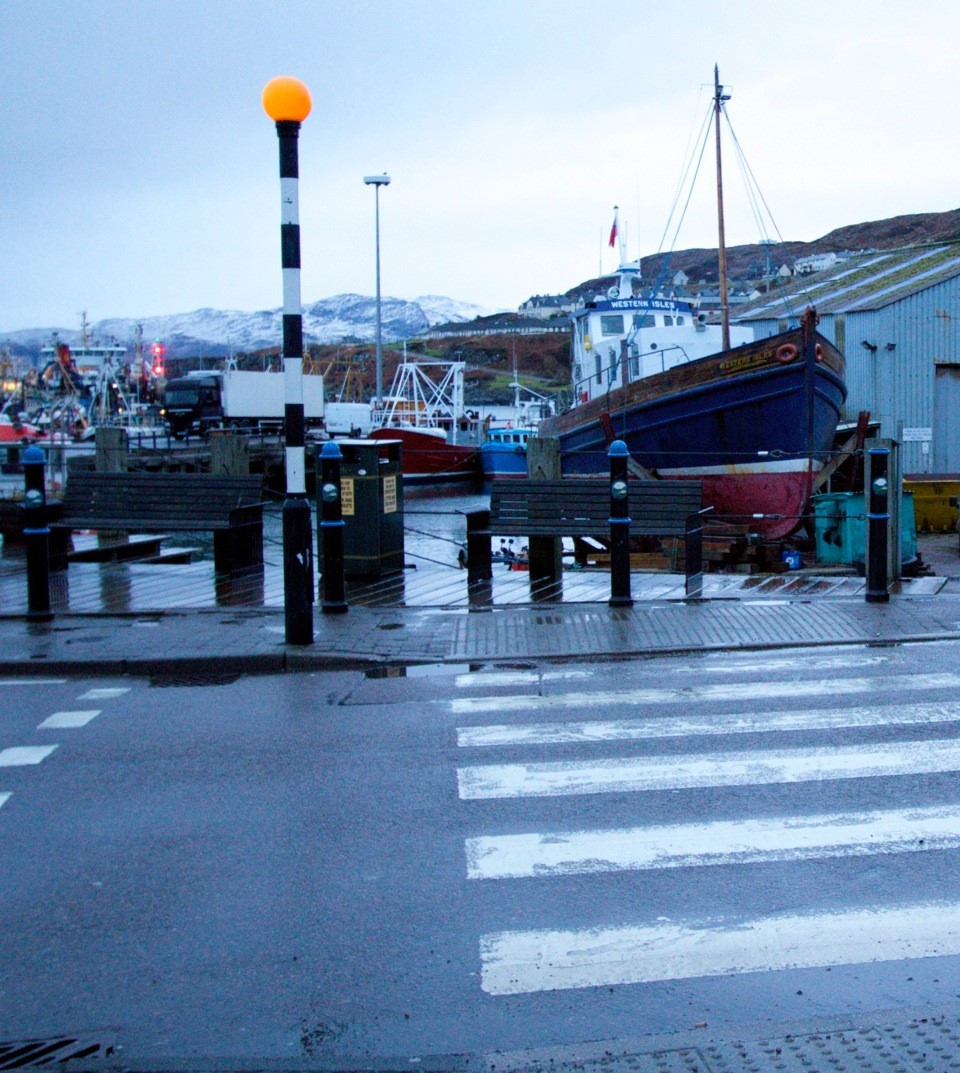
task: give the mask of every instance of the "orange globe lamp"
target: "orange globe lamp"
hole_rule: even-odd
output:
[[[276,122],[303,122],[310,113],[312,106],[311,96],[305,84],[292,76],[280,76],[271,80],[263,89],[262,98],[263,107],[269,117]]]

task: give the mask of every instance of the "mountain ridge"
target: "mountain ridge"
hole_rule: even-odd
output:
[[[221,357],[277,347],[282,336],[282,312],[280,308],[250,312],[204,307],[190,312],[141,318],[107,318],[90,325],[90,338],[133,346],[138,322],[142,324],[145,345],[157,339],[165,344],[167,357]],[[760,280],[769,262],[773,270],[807,256],[830,252],[881,250],[960,240],[960,208],[937,213],[912,214],[842,226],[810,242],[787,241],[768,248],[760,243],[727,248],[727,277],[732,281]],[[375,337],[376,303],[373,297],[346,293],[318,300],[302,306],[305,344],[370,343]],[[433,294],[409,300],[386,297],[381,300],[382,335],[385,343],[411,339],[440,324],[465,323],[496,312],[478,305]],[[717,249],[693,248],[640,258],[643,278],[649,282],[683,271],[694,282],[717,285]],[[61,341],[74,346],[80,342],[79,330],[38,328],[0,333],[0,347],[7,347],[14,356],[35,359],[56,331]],[[571,299],[594,293],[602,278],[585,280],[565,292]]]
[[[222,357],[277,346],[282,336],[282,308],[249,312],[202,307],[191,312],[139,318],[106,318],[90,324],[87,336],[98,341],[134,346],[137,325],[142,324],[144,344],[161,340],[169,358],[193,356]],[[372,342],[375,334],[376,298],[346,293],[302,305],[304,343],[328,344],[345,341]],[[410,300],[385,297],[381,299],[382,336],[386,342],[411,338],[439,323],[466,322],[491,312],[487,308],[443,296],[429,295]],[[60,341],[71,346],[80,345],[81,331],[58,328],[35,328],[0,333],[0,345],[7,346],[15,356],[36,357],[56,333]]]

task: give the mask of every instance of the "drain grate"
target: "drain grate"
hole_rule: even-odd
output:
[[[187,670],[155,674],[150,677],[149,683],[152,688],[160,688],[230,685],[243,677],[243,673],[231,672],[206,671],[199,669],[195,671]]]
[[[0,1041],[0,1070],[8,1070],[35,1067],[89,1059],[109,1057],[114,1053],[114,1045],[99,1036],[85,1035],[69,1035],[50,1038],[15,1041]]]

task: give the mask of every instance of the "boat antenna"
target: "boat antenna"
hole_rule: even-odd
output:
[[[722,350],[730,350],[730,331],[723,204],[721,149],[720,118],[724,103],[730,99],[730,95],[722,93],[724,88],[719,81],[718,65],[715,63],[714,80],[714,108],[716,151],[716,166],[718,213],[718,263],[719,273],[722,339]]]

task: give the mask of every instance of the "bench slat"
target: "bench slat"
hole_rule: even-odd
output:
[[[234,572],[263,568],[263,477],[258,475],[238,476],[205,474],[131,473],[98,473],[94,471],[75,471],[70,474],[62,504],[62,517],[50,527],[62,533],[71,529],[118,530],[134,533],[181,532],[213,532],[215,570]],[[54,569],[66,568],[66,554],[59,553]]]
[[[567,479],[540,481],[517,480],[494,481],[491,488],[490,532],[503,535],[547,536],[604,535],[609,533],[610,500],[609,483],[606,479]],[[628,504],[631,533],[635,535],[675,536],[683,534],[687,517],[698,512],[702,505],[702,483],[698,481],[628,482]]]

